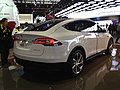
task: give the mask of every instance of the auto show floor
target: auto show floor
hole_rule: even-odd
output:
[[[0,71],[0,90],[120,90],[120,44],[115,44],[114,48],[117,48],[117,54],[114,58],[110,55],[104,55],[104,54],[97,57],[88,61],[85,66],[84,69],[80,75],[76,77],[72,77],[67,73],[62,71],[50,72],[40,72],[39,69],[35,71],[30,71],[33,73],[28,72],[24,72],[22,66],[11,66],[8,68],[1,68]]]

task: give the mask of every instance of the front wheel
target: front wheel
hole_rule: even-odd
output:
[[[77,51],[73,51],[70,55],[69,60],[68,58],[68,62],[70,70],[70,72],[73,74],[71,75],[76,75],[80,74],[83,68],[84,64],[84,55],[82,51],[80,50],[75,50]]]

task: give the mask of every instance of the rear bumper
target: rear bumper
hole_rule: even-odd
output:
[[[32,69],[36,69],[48,71],[54,71],[61,70],[65,70],[68,66],[67,62],[59,63],[44,63],[31,61],[25,60],[15,57],[16,62],[21,65],[25,67],[31,68]]]

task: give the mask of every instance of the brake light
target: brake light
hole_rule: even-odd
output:
[[[50,46],[54,46],[52,45],[57,44],[57,40],[50,38],[37,38],[34,42],[34,44],[40,44]]]

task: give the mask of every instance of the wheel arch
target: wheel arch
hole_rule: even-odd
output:
[[[110,40],[111,41],[112,41],[114,45],[114,41],[112,37],[108,40],[107,47],[108,48]]]
[[[81,50],[82,51],[84,55],[84,60],[86,58],[86,54],[85,49],[81,46],[77,46],[73,48],[70,53],[67,60],[68,61],[72,53],[77,50]]]
[[[111,54],[111,51],[114,46],[114,41],[112,37],[108,40],[106,51],[105,49],[105,54],[109,54],[107,55]],[[110,50],[110,46],[112,42],[112,48]]]
[[[108,42],[108,44],[111,39],[114,43],[114,41],[113,38],[111,37]]]

